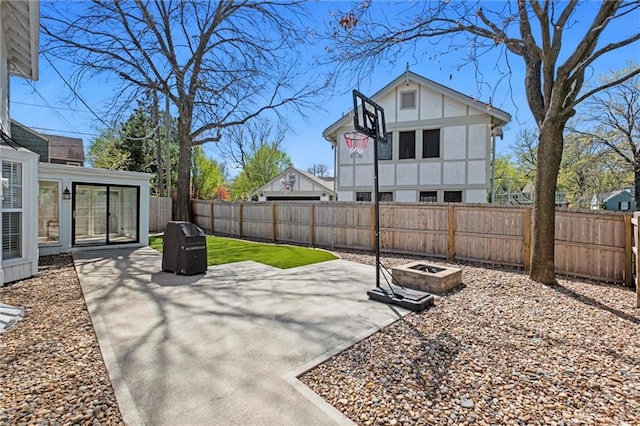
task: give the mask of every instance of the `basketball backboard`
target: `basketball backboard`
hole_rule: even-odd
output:
[[[372,100],[356,90],[353,90],[354,116],[354,127],[356,131],[364,134],[382,143],[387,143],[386,126],[383,108]]]

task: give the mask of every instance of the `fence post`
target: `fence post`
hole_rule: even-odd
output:
[[[450,205],[448,211],[448,246],[447,259],[450,261],[455,258],[455,211],[454,206]]]
[[[310,203],[309,218],[309,244],[312,248],[313,247],[315,242],[315,221],[314,217],[315,209],[315,205],[314,203]]]
[[[240,203],[239,208],[239,226],[238,230],[239,238],[242,238],[243,224],[243,203]]]
[[[214,225],[215,227],[214,220],[214,213],[215,207],[213,199],[210,204],[210,234],[214,235],[213,234],[215,233],[215,230]]]
[[[277,219],[276,221],[277,209],[276,204],[274,201],[272,204],[271,214],[272,216],[272,241],[275,242],[277,241]]]
[[[626,214],[624,217],[625,246],[625,285],[629,287],[633,285],[632,275],[633,271],[632,266],[632,234],[633,230],[631,220],[631,215]]]
[[[523,265],[525,271],[530,271],[531,265],[531,251],[531,209],[526,207],[525,207],[524,211],[523,226]]]

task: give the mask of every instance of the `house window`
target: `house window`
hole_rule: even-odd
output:
[[[448,202],[452,203],[454,202],[458,203],[462,202],[462,191],[444,191],[444,202]]]
[[[423,158],[440,158],[440,129],[430,129],[428,130],[423,130]]]
[[[387,142],[386,144],[378,142],[378,160],[392,160],[392,148],[393,142],[392,137],[392,133],[387,133]]]
[[[38,206],[38,243],[54,243],[59,241],[59,186],[58,182],[39,181]]]
[[[419,201],[422,202],[437,202],[437,191],[420,191],[419,197]]]
[[[370,202],[371,200],[371,192],[356,192],[356,201]]]
[[[23,193],[22,180],[22,164],[17,162],[2,161],[2,178],[7,180],[7,186],[3,189],[2,206],[2,259],[5,260],[22,257],[22,197]]]
[[[407,91],[405,92],[401,92],[400,95],[400,109],[415,109],[416,107],[416,96],[417,92],[415,91]]]
[[[406,132],[399,132],[399,159],[415,159],[415,131],[408,131]]]
[[[379,192],[378,194],[378,198],[380,202],[393,202],[393,192]]]

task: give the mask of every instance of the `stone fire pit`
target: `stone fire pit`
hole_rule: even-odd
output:
[[[455,268],[444,267],[431,265],[422,261],[418,261],[392,268],[392,275],[394,279],[398,284],[411,289],[423,291],[435,294],[443,294],[462,283],[462,270]]]

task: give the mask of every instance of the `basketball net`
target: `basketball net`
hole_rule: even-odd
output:
[[[346,132],[344,135],[345,142],[350,152],[351,157],[357,156],[358,158],[362,158],[364,151],[369,139],[368,136],[357,132]]]

